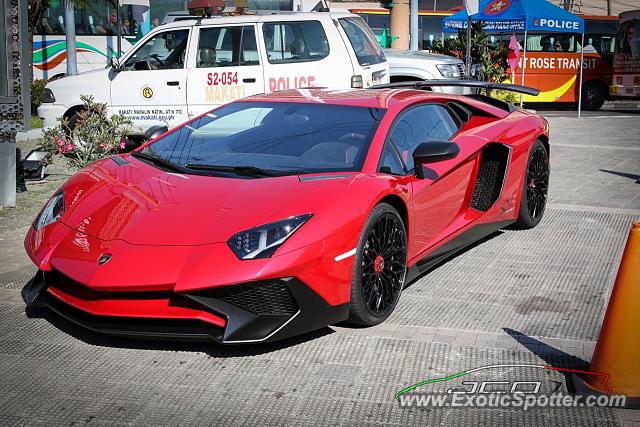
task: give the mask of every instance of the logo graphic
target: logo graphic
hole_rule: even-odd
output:
[[[627,404],[625,395],[614,395],[608,381],[611,374],[591,371],[544,365],[522,364],[497,364],[478,367],[446,376],[424,380],[397,391],[394,396],[400,407],[463,408],[475,407],[492,408],[513,408],[527,410],[533,408],[548,407],[623,407]],[[563,375],[597,376],[607,394],[572,394],[568,388],[563,388]]]
[[[484,13],[491,16],[500,14],[510,7],[512,0],[493,0],[484,8]]]
[[[146,99],[152,99],[154,95],[154,93],[153,89],[149,86],[144,86],[142,89],[142,96]]]
[[[539,22],[540,23],[538,18],[535,18],[534,21],[534,26],[539,26]]]
[[[101,266],[107,263],[112,257],[112,255],[110,254],[104,254],[99,258],[98,263]]]

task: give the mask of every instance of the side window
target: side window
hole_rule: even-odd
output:
[[[184,29],[158,33],[153,36],[137,49],[133,55],[129,57],[124,65],[126,70],[148,70],[171,69],[179,69],[184,68],[186,51],[188,40],[189,30]]]
[[[205,68],[250,65],[258,65],[259,63],[254,26],[232,26],[227,27],[202,28],[200,31],[196,64],[196,68]]]
[[[578,47],[579,42],[575,34],[559,33],[554,33],[548,34],[529,35],[527,39],[527,50],[533,52],[575,52],[579,50]]]
[[[387,141],[383,150],[381,157],[379,169],[380,173],[386,173],[394,175],[403,175],[406,173],[403,164],[398,155],[392,143]]]
[[[385,61],[386,59],[380,44],[376,39],[375,36],[362,18],[357,17],[355,18],[340,18],[339,21],[342,27],[345,32],[357,58],[358,62],[361,66],[366,66],[380,63]]]
[[[273,64],[316,61],[327,57],[329,53],[329,44],[324,30],[322,24],[318,21],[303,21],[299,22],[290,22],[268,23],[263,24],[263,33],[269,62]]]
[[[396,122],[390,132],[390,142],[395,145],[402,158],[407,170],[411,171],[414,167],[412,154],[416,147],[421,143],[430,140],[449,140],[458,130],[456,123],[448,111],[443,106],[430,104],[411,108],[404,112]]]

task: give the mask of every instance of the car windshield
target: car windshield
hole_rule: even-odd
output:
[[[319,103],[261,102],[237,102],[226,105],[180,127],[149,145],[142,150],[142,154],[189,170],[227,173],[252,172],[256,175],[264,176],[341,171],[361,171],[372,138],[385,111],[380,109]]]

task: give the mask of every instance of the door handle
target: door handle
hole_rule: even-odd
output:
[[[177,86],[179,85],[179,81],[168,81],[167,84],[169,86]]]
[[[244,78],[243,81],[245,83],[254,83],[256,82],[256,78]]]

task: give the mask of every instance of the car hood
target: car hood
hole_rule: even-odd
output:
[[[82,104],[81,95],[92,95],[97,102],[108,102],[110,95],[110,74],[113,71],[109,68],[104,68],[85,72],[75,75],[66,76],[47,83],[46,87],[52,91],[57,103],[68,106],[78,105]]]
[[[126,164],[121,165],[110,159],[101,160],[93,169],[82,171],[65,183],[65,210],[61,221],[81,233],[104,240],[122,240],[135,245],[198,245],[225,242],[237,232],[292,216],[310,213],[316,215],[325,207],[317,200],[326,200],[326,194],[341,194],[357,174],[351,173],[333,174],[333,179],[302,179],[296,175],[279,177],[249,179],[187,175],[162,171],[131,156],[125,156]]]
[[[435,64],[458,64],[463,62],[459,59],[445,55],[431,53],[424,51],[414,51],[398,49],[385,49],[384,51],[386,56],[390,63],[402,61],[406,64],[406,61],[415,62],[419,62],[430,61]]]

